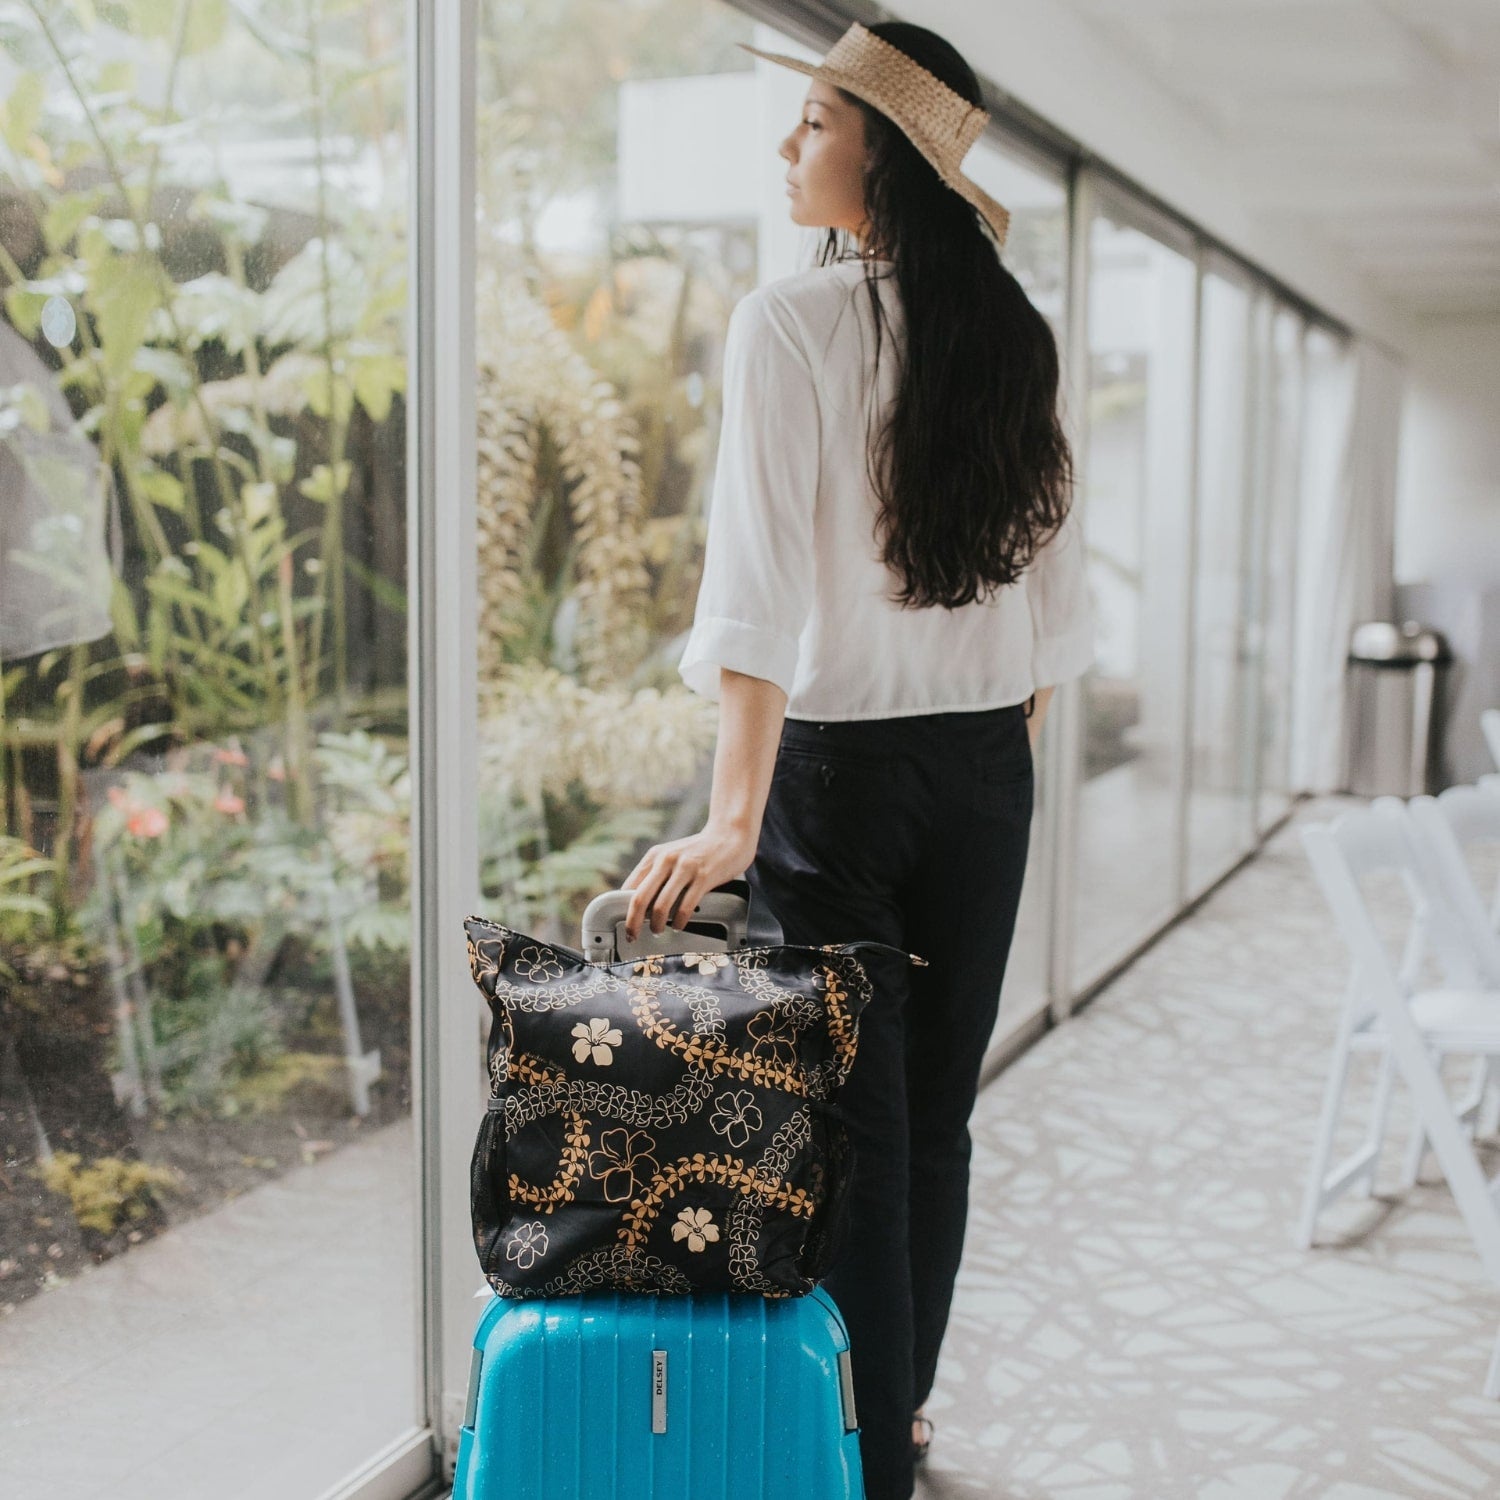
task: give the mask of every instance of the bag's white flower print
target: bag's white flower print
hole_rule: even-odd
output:
[[[693,969],[704,975],[710,976],[722,969],[729,967],[732,960],[725,954],[717,952],[695,952],[682,954],[684,966]]]
[[[540,984],[563,977],[563,969],[557,959],[538,946],[527,946],[515,960],[514,972],[519,976]]]
[[[605,1200],[612,1203],[627,1202],[635,1195],[638,1182],[649,1180],[658,1170],[658,1164],[652,1153],[656,1144],[650,1134],[644,1131],[630,1131],[622,1127],[606,1131],[601,1135],[598,1150],[591,1153],[589,1159],[589,1174],[600,1183]]]
[[[678,1242],[686,1238],[688,1251],[701,1254],[709,1242],[717,1242],[720,1236],[718,1227],[713,1221],[710,1210],[688,1208],[680,1211],[672,1228],[672,1238]]]
[[[738,1091],[726,1095],[718,1101],[710,1120],[711,1127],[737,1149],[743,1149],[752,1135],[762,1129],[762,1112],[754,1103],[754,1095],[748,1091]]]
[[[546,1253],[548,1246],[548,1237],[544,1226],[537,1222],[519,1224],[506,1249],[506,1258],[515,1263],[523,1270],[529,1270],[537,1259]]]
[[[581,1022],[574,1026],[572,1034],[576,1039],[573,1046],[573,1055],[578,1062],[590,1061],[599,1066],[610,1066],[613,1061],[613,1048],[620,1046],[623,1040],[622,1031],[611,1026],[606,1018],[594,1018],[586,1023]]]

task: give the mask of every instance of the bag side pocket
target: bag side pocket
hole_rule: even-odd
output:
[[[855,1149],[842,1112],[836,1105],[815,1101],[810,1103],[813,1114],[814,1161],[822,1168],[823,1182],[821,1198],[805,1241],[799,1269],[814,1285],[825,1277],[839,1258],[847,1237],[851,1191],[855,1166]]]
[[[509,1214],[507,1158],[503,1116],[495,1109],[489,1108],[482,1119],[471,1158],[471,1217],[474,1242],[483,1274],[493,1281],[491,1266],[494,1250]]]

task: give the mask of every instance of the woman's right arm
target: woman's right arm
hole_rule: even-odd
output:
[[[1036,689],[1033,704],[1028,719],[1028,732],[1033,750],[1035,750],[1050,699],[1055,689],[1051,686]]]
[[[1035,699],[1027,723],[1033,747],[1039,736],[1051,695],[1057,685],[1084,674],[1095,659],[1095,618],[1090,596],[1080,515],[1071,507],[1061,527],[1042,547],[1023,576],[1033,629],[1030,667]]]

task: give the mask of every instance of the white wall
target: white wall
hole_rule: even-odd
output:
[[[1400,611],[1443,630],[1457,658],[1445,681],[1439,716],[1442,728],[1441,783],[1466,783],[1495,768],[1477,725],[1481,710],[1500,705],[1500,316],[1422,321],[1410,346],[1398,476],[1395,563]]]
[[[1500,316],[1419,322],[1408,347],[1407,396],[1403,417],[1398,485],[1395,572],[1398,584],[1458,580],[1500,582]]]

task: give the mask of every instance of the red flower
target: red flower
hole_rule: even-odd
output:
[[[134,836],[142,838],[156,838],[165,833],[168,827],[168,820],[165,814],[157,808],[149,807],[141,807],[132,813],[127,822],[127,829]]]

